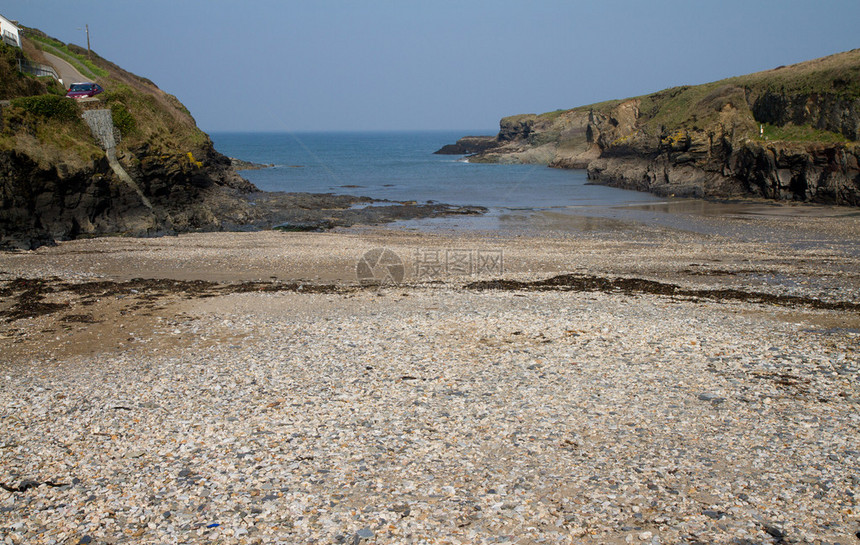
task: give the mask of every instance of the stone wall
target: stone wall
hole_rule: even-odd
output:
[[[115,130],[110,109],[93,109],[84,111],[82,115],[84,119],[102,148],[106,150],[116,147],[119,142],[119,132]]]

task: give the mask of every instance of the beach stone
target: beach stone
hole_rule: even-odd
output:
[[[721,397],[716,394],[712,393],[702,393],[698,395],[698,399],[710,402],[714,404],[720,404],[726,401],[724,397]]]
[[[374,537],[375,533],[369,528],[362,528],[355,533],[352,541],[353,545],[357,545],[363,541],[368,540]]]
[[[599,236],[505,239],[506,257],[533,266],[536,259],[603,278],[609,289],[583,289],[565,275],[562,286],[472,288],[460,283],[405,285],[382,289],[302,280],[302,292],[279,283],[187,282],[172,279],[116,284],[94,262],[115,259],[109,267],[144,275],[147,261],[190,275],[199,252],[213,251],[220,271],[239,259],[252,275],[263,275],[269,259],[285,271],[302,251],[319,272],[351,269],[367,248],[393,244],[390,234],[369,239],[336,233],[304,239],[281,233],[223,233],[152,239],[93,240],[64,243],[60,249],[0,256],[0,288],[7,308],[18,304],[25,273],[42,279],[57,275],[43,301],[69,304],[68,311],[0,323],[0,348],[9,360],[0,394],[0,482],[13,486],[25,478],[44,484],[25,492],[0,490],[0,524],[21,543],[77,543],[84,532],[96,542],[137,543],[479,543],[631,543],[772,543],[781,539],[765,532],[764,520],[784,533],[783,542],[832,543],[854,538],[859,440],[854,433],[858,420],[851,378],[830,372],[834,363],[860,360],[860,335],[830,326],[857,319],[853,311],[753,301],[683,297],[613,289],[613,275],[656,278],[688,288],[751,290],[750,273],[684,275],[691,263],[711,263],[708,272],[778,268],[783,272],[828,268],[815,247],[793,261],[787,243],[764,245],[689,233],[639,231],[609,240]],[[819,286],[769,284],[770,293],[859,300],[860,251],[850,257],[835,243],[826,253],[846,275],[806,275]],[[106,315],[105,324],[60,321],[63,314],[80,315],[79,304],[92,316]],[[512,274],[511,280],[545,281],[546,267]],[[75,348],[76,335],[99,336],[99,347]],[[427,237],[411,232],[397,251],[408,257],[403,249]],[[116,347],[104,340],[122,325]],[[103,302],[82,305],[90,290]],[[712,395],[727,401],[715,411]],[[69,489],[44,483],[78,483]],[[293,269],[278,278],[299,278]],[[181,329],[182,339],[164,334]],[[134,332],[134,347],[123,342]]]
[[[778,540],[783,540],[786,536],[782,529],[772,524],[764,524],[764,531],[771,536]]]

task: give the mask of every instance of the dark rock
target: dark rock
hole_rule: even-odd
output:
[[[665,152],[653,158],[636,153],[626,154],[606,154],[588,164],[588,178],[594,182],[629,189],[647,191],[660,195],[683,197],[732,197],[751,196],[779,200],[805,201],[832,204],[860,206],[860,156],[855,149],[836,144],[762,143],[750,142],[736,148],[726,139],[720,138],[713,146],[708,159],[697,159],[688,154],[675,155]]]
[[[467,136],[459,139],[455,144],[447,144],[433,154],[452,155],[466,155],[484,152],[498,146],[499,142],[495,136]]]
[[[712,393],[703,393],[698,395],[698,399],[704,401],[708,401],[716,405],[725,402],[725,398],[724,398]]]
[[[779,542],[783,541],[785,537],[785,533],[778,527],[774,525],[770,524],[765,524],[763,528],[765,532],[775,538]]]
[[[35,488],[41,485],[43,483],[33,480],[25,480],[20,483],[18,487],[18,491],[23,492],[32,488]]]
[[[781,126],[791,123],[795,125],[810,125],[816,128],[841,134],[851,140],[860,140],[860,102],[849,97],[836,93],[828,94],[811,94],[807,93],[789,94],[784,91],[769,90],[756,98],[752,106],[753,115],[758,122]]]
[[[196,153],[204,167],[191,167],[183,156],[166,156],[143,147],[130,151],[120,159],[135,182],[130,184],[118,179],[105,157],[82,164],[43,164],[25,154],[14,151],[0,151],[0,248],[31,249],[55,240],[67,240],[85,236],[111,234],[144,235],[185,231],[220,229],[229,224],[246,222],[251,212],[245,195],[257,188],[233,173],[228,159],[215,151],[211,145]]]
[[[276,230],[288,232],[318,232],[328,230],[334,227],[334,225],[330,220],[323,219],[306,222],[284,223],[276,226],[273,228]]]
[[[527,140],[534,131],[537,119],[537,116],[530,114],[522,115],[503,118],[500,123],[500,130],[497,137],[498,141],[503,142],[518,140]]]
[[[231,164],[234,170],[256,170],[274,167],[274,164],[259,164],[235,158],[230,158]]]

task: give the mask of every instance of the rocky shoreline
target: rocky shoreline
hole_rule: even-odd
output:
[[[259,170],[274,167],[274,164],[263,164],[255,163],[231,157],[230,159],[232,168],[237,171],[244,170]]]
[[[231,160],[210,148],[207,155],[200,155],[200,165],[191,163],[186,156],[153,158],[144,150],[119,157],[136,183],[119,183],[104,159],[82,168],[66,168],[62,165],[46,169],[21,155],[0,153],[0,169],[6,169],[7,175],[1,183],[9,195],[0,211],[0,249],[33,249],[60,241],[97,236],[160,236],[191,232],[268,229],[319,230],[362,224],[371,225],[405,219],[437,217],[441,215],[471,215],[487,212],[483,207],[381,201],[359,196],[326,194],[263,192],[237,174]]]
[[[469,162],[534,163],[559,168],[585,169],[594,183],[670,196],[723,199],[742,197],[764,198],[773,200],[860,206],[860,88],[847,89],[845,74],[856,72],[860,66],[860,49],[776,69],[697,86],[682,86],[647,95],[540,114],[524,114],[502,118],[496,137],[466,137],[436,153],[467,153]]]

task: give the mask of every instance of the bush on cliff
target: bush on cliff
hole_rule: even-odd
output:
[[[79,105],[73,100],[59,96],[46,94],[12,99],[10,107],[3,108],[0,129],[0,152],[10,150],[30,156],[33,160],[46,168],[53,164],[63,163],[71,167],[81,168],[89,164],[103,154],[82,119]]]
[[[136,122],[134,118],[123,103],[117,102],[110,104],[110,108],[114,124],[120,131],[121,135],[125,137],[132,133],[136,127]]]
[[[55,95],[39,95],[35,96],[16,98],[11,101],[12,105],[21,109],[25,112],[48,119],[60,121],[74,121],[80,114],[80,110],[77,104],[72,100]]]
[[[49,88],[54,86],[53,81],[50,81],[50,87],[48,81],[22,73],[18,68],[18,60],[24,58],[23,52],[19,49],[0,42],[0,100],[8,100],[16,97],[43,94],[47,92]]]

